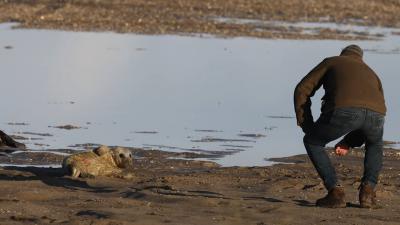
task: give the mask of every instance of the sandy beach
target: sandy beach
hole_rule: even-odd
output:
[[[359,208],[358,197],[358,188],[362,171],[363,149],[353,150],[347,157],[337,157],[331,152],[333,161],[346,192],[347,209],[329,209],[314,207],[315,200],[325,194],[324,188],[306,155],[301,155],[273,160],[281,162],[269,167],[220,167],[214,163],[196,160],[174,159],[170,158],[192,158],[191,153],[172,153],[157,151],[145,151],[138,149],[131,149],[134,153],[134,177],[128,180],[102,177],[87,179],[75,179],[64,175],[60,168],[47,168],[4,166],[0,171],[2,196],[0,200],[0,224],[139,224],[143,225],[150,224],[252,224],[256,225],[269,224],[400,224],[399,190],[400,182],[399,178],[400,168],[398,162],[400,155],[397,150],[385,149],[384,167],[377,192],[378,204],[384,208],[372,210]],[[26,152],[14,154],[10,157],[0,157],[1,162],[6,164],[9,159],[22,163],[18,158],[29,159],[31,164],[39,163],[45,158],[47,164],[58,164],[63,157],[49,153],[35,154]]]
[[[332,149],[327,149],[345,189],[347,207],[342,209],[328,209],[315,207],[315,201],[327,193],[306,154],[272,159],[275,164],[271,166],[257,167],[223,167],[206,159],[215,158],[216,154],[185,152],[180,153],[136,148],[129,148],[134,156],[133,179],[103,177],[89,178],[74,178],[67,176],[60,166],[65,156],[76,151],[69,149],[48,149],[44,151],[22,150],[0,147],[0,224],[9,225],[19,224],[124,225],[132,224],[145,225],[165,224],[182,225],[198,225],[211,224],[222,225],[327,224],[350,224],[357,225],[400,224],[400,163],[400,153],[388,143],[384,151],[384,165],[377,190],[377,197],[381,208],[373,210],[359,208],[358,197],[358,188],[362,174],[364,149],[355,149],[343,158],[334,155]],[[44,0],[35,1],[15,0],[0,0],[0,23],[15,22],[18,29],[50,29],[72,31],[96,31],[157,35],[163,34],[174,35],[227,38],[241,37],[281,39],[379,40],[383,35],[365,32],[356,32],[350,28],[344,31],[332,28],[293,26],[300,22],[314,23],[319,22],[348,24],[354,26],[376,26],[400,28],[400,2],[395,0],[348,1],[298,0],[276,1],[244,0],[181,0],[177,1],[155,0],[124,0],[112,1],[102,0],[60,1]],[[58,126],[62,129],[79,129],[72,126]],[[27,134],[22,131],[20,141],[25,141],[22,136]],[[12,49],[12,45],[4,48]]]

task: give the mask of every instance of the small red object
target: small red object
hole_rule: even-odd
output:
[[[341,156],[343,156],[347,154],[349,150],[349,146],[342,144],[338,145],[335,146],[335,151],[336,155]]]

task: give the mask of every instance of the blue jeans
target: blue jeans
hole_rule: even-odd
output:
[[[328,191],[338,184],[335,170],[331,163],[330,159],[324,148],[326,144],[354,130],[360,130],[365,137],[365,145],[364,172],[362,180],[363,183],[368,183],[374,187],[377,183],[379,174],[382,167],[382,162],[383,154],[382,150],[383,146],[384,115],[368,109],[352,107],[350,107],[336,109],[327,113],[322,113],[319,119],[311,127],[304,137],[304,144],[308,154],[313,164],[324,183]]]

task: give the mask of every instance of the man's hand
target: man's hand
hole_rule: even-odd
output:
[[[346,156],[344,155],[348,154],[349,150],[349,146],[348,146],[344,144],[339,144],[335,146],[335,154],[339,156]]]

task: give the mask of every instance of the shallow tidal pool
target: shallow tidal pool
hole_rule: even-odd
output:
[[[399,141],[400,109],[398,101],[400,78],[400,36],[394,34],[392,29],[361,27],[354,28],[385,34],[381,41],[284,40],[269,40],[245,38],[221,39],[209,37],[153,36],[107,33],[72,32],[41,30],[12,29],[13,24],[0,24],[0,69],[2,106],[0,112],[0,129],[7,133],[28,138],[20,141],[37,150],[63,148],[71,148],[77,144],[90,143],[127,146],[174,151],[208,152],[215,155],[214,160],[225,166],[257,166],[270,164],[265,158],[285,156],[304,153],[301,129],[296,126],[293,107],[293,90],[302,77],[325,57],[337,55],[345,45],[356,43],[365,49],[365,60],[379,75],[383,83],[388,109],[385,128],[385,140]],[[321,91],[313,99],[314,118],[318,116]],[[61,129],[56,126],[74,125],[79,129]]]

